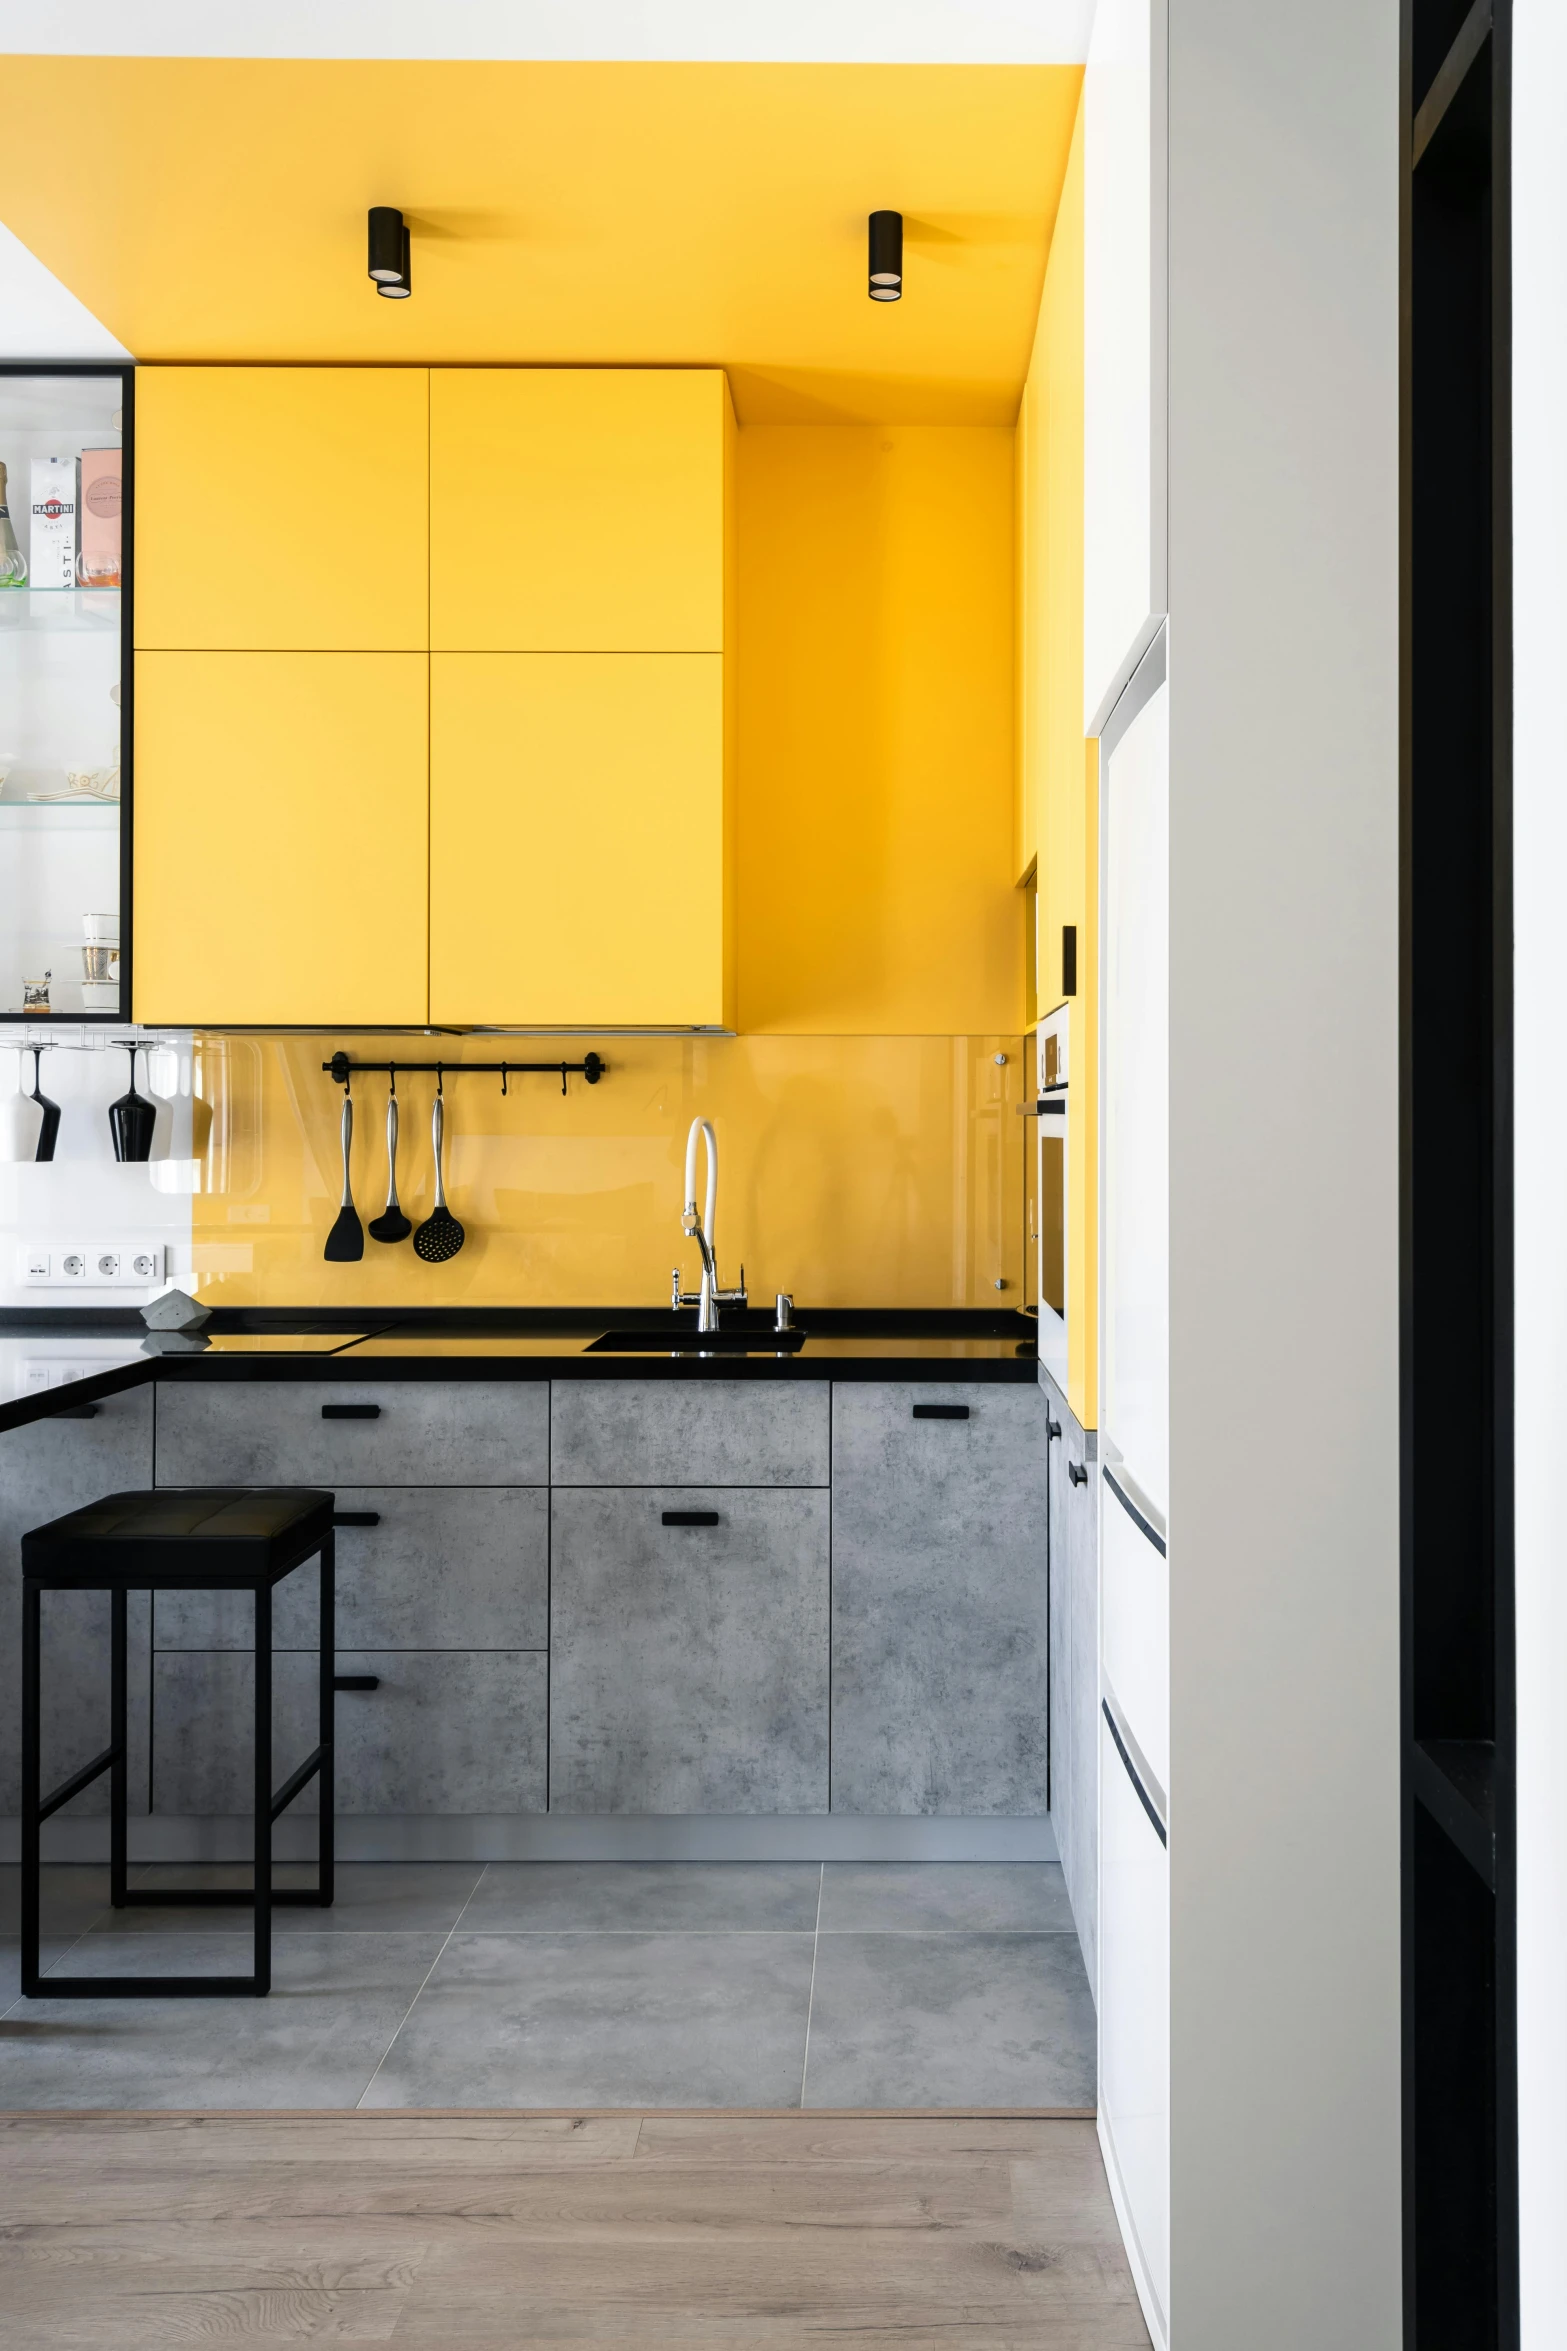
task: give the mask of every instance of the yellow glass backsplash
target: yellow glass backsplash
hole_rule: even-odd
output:
[[[193,1229],[197,1290],[212,1305],[666,1306],[676,1260],[690,1288],[700,1269],[679,1228],[685,1137],[693,1116],[712,1119],[721,1151],[716,1241],[722,1278],[732,1284],[743,1259],[753,1303],[767,1305],[780,1288],[808,1306],[1013,1306],[1022,1300],[1023,1169],[1030,1123],[1017,1115],[1025,1078],[1019,1037],[1013,1036],[424,1037],[200,1035],[196,1041],[198,1186]],[[339,1044],[355,1059],[465,1062],[602,1053],[608,1072],[597,1086],[540,1075],[511,1079],[503,1101],[498,1076],[459,1076],[446,1084],[446,1191],[468,1239],[455,1260],[431,1267],[404,1244],[366,1243],[362,1262],[327,1265],[321,1253],[339,1204],[341,1090],[321,1068]],[[385,1203],[387,1077],[369,1074],[354,1084],[353,1197],[366,1225]],[[400,1076],[399,1192],[415,1224],[432,1206],[430,1074]]]

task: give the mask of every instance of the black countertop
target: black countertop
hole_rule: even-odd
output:
[[[342,1314],[327,1311],[217,1310],[202,1331],[206,1344],[189,1352],[153,1352],[139,1316],[52,1309],[0,1310],[0,1431],[59,1414],[153,1380],[591,1379],[972,1381],[1032,1384],[1038,1378],[1034,1325],[1022,1315],[964,1310],[799,1310],[803,1342],[786,1354],[772,1346],[770,1319],[757,1314],[726,1317],[725,1331],[745,1334],[746,1351],[701,1352],[691,1317],[620,1310],[468,1310]],[[669,1351],[603,1349],[604,1333],[633,1330],[669,1336]]]

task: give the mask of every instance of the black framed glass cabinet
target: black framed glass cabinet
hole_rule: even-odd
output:
[[[130,1004],[130,697],[132,368],[120,366],[6,363],[0,370],[0,735],[0,1017],[7,1021],[123,1022]]]

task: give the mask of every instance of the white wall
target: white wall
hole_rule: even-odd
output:
[[[90,0],[35,0],[7,29],[6,48],[19,53],[353,58],[636,59],[833,62],[1080,62],[1085,54],[1094,0],[851,0],[749,0],[739,8],[730,0],[464,0],[447,8],[419,0],[270,0],[263,10],[216,7],[208,0]]]
[[[1519,2125],[1521,2334],[1524,2351],[1556,2351],[1564,2335],[1563,2216],[1567,2211],[1567,1752],[1561,1736],[1562,1685],[1567,1663],[1567,1544],[1561,1508],[1562,1429],[1567,1423],[1567,1100],[1563,1084],[1562,1007],[1567,1001],[1567,929],[1562,922],[1562,888],[1567,869],[1567,795],[1563,789],[1563,649],[1567,644],[1567,452],[1562,433],[1562,389],[1567,380],[1567,150],[1562,139],[1558,96],[1567,82],[1567,16],[1558,0],[1515,0],[1513,134],[1514,334],[1514,586],[1516,1547]]]
[[[130,1065],[126,1052],[105,1045],[109,1031],[53,1032],[61,1041],[41,1056],[41,1091],[62,1108],[55,1159],[45,1164],[12,1157],[19,1145],[31,1151],[36,1115],[29,1108],[23,1128],[16,1091],[32,1092],[34,1056],[13,1043],[14,1029],[0,1039],[0,1307],[136,1307],[172,1281],[188,1289],[192,1282],[192,1204],[197,1172],[192,1154],[191,1053],[188,1035],[171,1036],[167,1048],[137,1057],[137,1091],[159,1102],[151,1161],[138,1165],[114,1161],[107,1106],[128,1089]],[[37,1288],[25,1280],[24,1248],[37,1243],[57,1256],[84,1243],[124,1246],[134,1242],[160,1243],[166,1252],[166,1281],[144,1287],[124,1284]],[[21,1033],[43,1043],[52,1033],[41,1026]]]
[[[1394,2351],[1401,2342],[1398,1525],[1397,874],[1398,10],[1360,0],[1181,0],[1169,13],[1169,677],[1170,677],[1171,1855],[1172,2341],[1179,2351]]]
[[[131,355],[76,297],[9,230],[0,225],[0,359],[13,360],[36,359],[115,362]]]

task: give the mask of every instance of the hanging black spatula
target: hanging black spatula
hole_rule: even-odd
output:
[[[341,1121],[341,1142],[343,1173],[343,1190],[340,1211],[328,1235],[323,1254],[327,1262],[350,1262],[362,1259],[364,1252],[363,1228],[352,1201],[350,1177],[350,1154],[353,1126],[352,1100],[345,1095]]]
[[[446,1204],[442,1163],[444,1112],[441,1097],[437,1093],[432,1116],[432,1140],[435,1174],[435,1205],[430,1216],[414,1231],[413,1246],[416,1254],[428,1263],[442,1263],[455,1256],[462,1248],[466,1237],[463,1225],[452,1214]]]
[[[381,1243],[395,1243],[406,1239],[413,1230],[410,1221],[401,1210],[397,1192],[396,1163],[398,1136],[398,1110],[397,1099],[394,1091],[389,1098],[386,1127],[388,1166],[388,1195],[384,1212],[370,1223],[368,1229],[370,1237]]]

